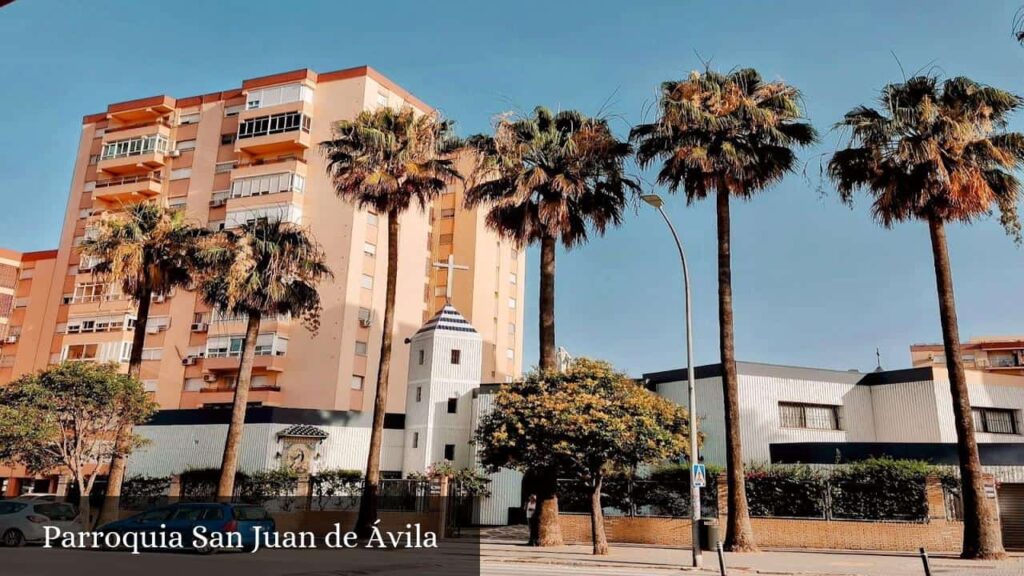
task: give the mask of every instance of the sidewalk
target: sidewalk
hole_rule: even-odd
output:
[[[481,545],[483,566],[498,565],[530,564],[572,567],[571,572],[586,573],[586,568],[616,568],[635,571],[641,570],[653,576],[672,574],[718,575],[718,559],[716,552],[704,552],[704,570],[692,569],[690,551],[637,545],[612,545],[610,556],[594,557],[590,546],[570,545],[554,548],[536,548],[506,541],[484,541]],[[834,576],[922,576],[924,572],[920,558],[913,554],[829,551],[789,551],[773,550],[755,554],[726,554],[725,562],[729,574],[746,575],[752,574]],[[964,561],[952,556],[940,554],[931,558],[930,566],[933,575],[1024,576],[1024,558],[1018,556],[1004,562]]]

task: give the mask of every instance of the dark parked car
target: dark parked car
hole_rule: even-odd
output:
[[[185,548],[193,548],[193,531],[198,525],[205,528],[204,537],[211,540],[218,538],[225,540],[227,535],[233,533],[238,535],[243,549],[250,549],[255,546],[257,526],[265,533],[273,532],[275,528],[275,521],[263,507],[243,504],[209,503],[181,503],[151,509],[131,517],[101,526],[97,531],[124,533],[132,532],[141,533],[162,533],[168,536],[175,533],[180,533]],[[194,548],[200,552],[206,553],[216,551],[209,547],[198,545]]]

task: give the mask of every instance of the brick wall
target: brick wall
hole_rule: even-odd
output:
[[[930,518],[923,522],[892,522],[772,518],[752,518],[751,523],[757,543],[765,548],[792,548],[903,551],[917,551],[920,546],[932,551],[958,551],[962,544],[962,522],[946,520],[945,499],[938,479],[929,478],[926,487]],[[691,523],[688,519],[663,517],[605,517],[605,526],[609,542],[649,544],[671,547],[687,547],[691,545]],[[563,514],[560,519],[563,536],[567,543],[591,543],[590,517],[586,514]],[[724,489],[720,494],[719,510],[726,511]],[[725,516],[719,518],[723,539]]]

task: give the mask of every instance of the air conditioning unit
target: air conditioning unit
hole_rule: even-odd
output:
[[[189,357],[185,357],[182,361],[182,365],[187,366],[192,366],[196,364],[197,362],[197,358],[190,356]]]
[[[208,329],[208,324],[201,322],[199,323],[193,323],[191,326],[191,332],[206,332]]]
[[[146,329],[146,333],[149,334],[158,334],[161,330],[161,326],[157,325],[148,325]]]
[[[170,150],[167,154],[168,157],[175,158],[180,157],[181,153],[181,151],[176,149],[174,150]]]
[[[359,322],[362,327],[371,327],[373,323],[374,319],[374,315],[372,312],[364,317],[359,317]]]
[[[217,199],[212,199],[210,202],[210,207],[213,208],[225,206],[228,200],[223,198],[219,198]]]
[[[217,381],[218,377],[214,374],[204,374],[203,376],[203,380],[208,383],[213,383]]]
[[[17,343],[18,339],[18,335],[11,335],[6,337],[3,341],[6,344],[12,344]]]

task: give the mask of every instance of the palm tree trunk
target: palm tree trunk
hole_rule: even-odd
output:
[[[557,355],[555,335],[555,273],[556,239],[548,234],[544,234],[541,241],[539,325],[540,357],[539,365],[541,370],[552,370],[557,368]]]
[[[543,371],[557,369],[557,356],[555,334],[555,274],[556,240],[554,236],[544,234],[541,241],[539,325],[540,357],[539,367]],[[558,472],[552,471],[536,471],[537,506],[535,511],[539,546],[561,546],[563,542],[560,528],[558,498]]]
[[[247,326],[240,363],[238,379],[234,391],[232,412],[223,454],[218,489],[218,499],[222,501],[230,501],[233,495],[239,453],[242,439],[249,391],[261,318],[260,312],[249,311]]]
[[[721,185],[717,192],[717,218],[720,348],[725,415],[728,505],[725,546],[727,550],[735,552],[752,552],[758,550],[751,527],[745,488],[745,475],[742,454],[738,392],[738,378],[735,360],[731,262],[730,202],[728,189]]]
[[[382,329],[382,336],[369,449],[363,493],[360,499],[360,507],[354,531],[362,538],[369,537],[372,527],[378,516],[378,503],[380,479],[380,464],[384,421],[386,413],[391,355],[398,266],[399,236],[399,213],[392,209],[388,214],[388,260],[384,318]]]
[[[954,292],[945,231],[943,222],[936,218],[929,218],[929,225],[933,254],[945,356],[953,405],[954,422],[958,440],[957,445],[962,486],[964,513],[964,527],[962,557],[991,559],[1006,557],[1002,542],[1000,521],[992,504],[984,493],[983,478],[960,346]]]
[[[609,548],[605,529],[601,496],[603,481],[603,475],[599,473],[595,475],[594,484],[591,495],[591,514],[593,555],[609,555]]]
[[[132,428],[131,423],[127,423],[118,429],[114,450],[109,470],[106,492],[97,521],[97,526],[118,520],[120,505],[119,501],[126,470],[127,458],[126,451],[132,435]],[[129,375],[137,379],[141,379],[141,367],[150,307],[153,293],[152,289],[146,282],[139,296],[139,302],[133,334],[132,346],[129,359],[128,368]]]

